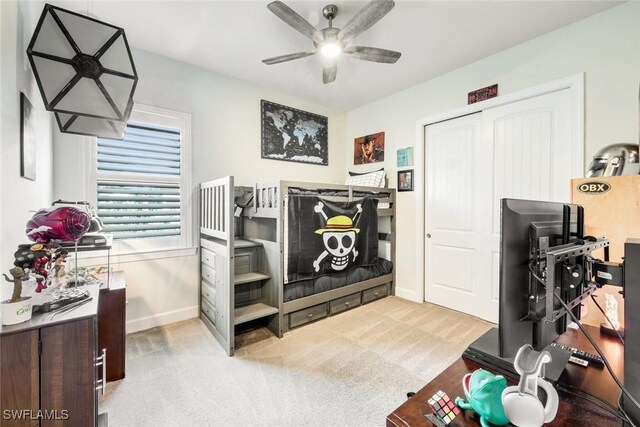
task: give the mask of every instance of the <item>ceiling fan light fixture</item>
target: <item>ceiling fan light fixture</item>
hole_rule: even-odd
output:
[[[327,42],[322,45],[321,50],[320,50],[322,55],[328,58],[334,58],[338,56],[339,56],[342,51],[341,47],[338,43],[334,42]]]
[[[383,18],[395,5],[394,0],[371,0],[350,19],[342,29],[333,27],[333,21],[338,12],[338,7],[331,4],[323,8],[323,15],[328,21],[328,27],[318,30],[300,15],[280,0],[276,0],[267,5],[268,9],[287,24],[313,41],[314,49],[307,51],[278,56],[262,60],[264,64],[271,65],[307,57],[319,53],[323,56],[323,83],[327,84],[335,81],[337,72],[337,59],[341,54],[348,55],[352,58],[371,62],[393,64],[400,58],[402,53],[381,48],[361,46],[354,46],[353,39]]]

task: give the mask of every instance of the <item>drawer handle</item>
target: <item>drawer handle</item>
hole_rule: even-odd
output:
[[[345,306],[349,306],[350,304],[350,302],[345,302],[344,304]]]
[[[379,292],[374,292],[374,296],[376,296],[376,298],[379,294]]]
[[[313,314],[308,314],[307,316],[308,318],[312,318],[313,316]]]
[[[106,381],[107,383],[106,374],[106,368],[107,358],[106,349],[102,349],[102,355],[96,359],[95,367],[102,366],[102,380],[96,383],[96,391],[101,390],[103,396],[106,392]]]

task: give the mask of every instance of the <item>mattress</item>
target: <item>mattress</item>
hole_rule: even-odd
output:
[[[289,187],[289,194],[294,195],[310,195],[330,197],[332,196],[337,197],[349,197],[349,192],[345,190],[325,189],[310,189],[294,187]],[[380,188],[380,192],[367,192],[355,191],[351,194],[355,199],[367,197],[386,196],[390,194],[385,188]],[[390,209],[390,203],[386,202],[379,202],[377,208],[380,209]]]
[[[355,267],[347,271],[321,276],[314,279],[300,281],[289,283],[284,285],[284,302],[292,301],[301,298],[309,296],[363,281],[386,275],[391,273],[393,269],[393,263],[380,257],[376,265],[359,267]]]

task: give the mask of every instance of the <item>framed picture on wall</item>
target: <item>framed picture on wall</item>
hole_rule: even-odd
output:
[[[385,132],[379,132],[377,133],[360,137],[354,139],[354,165],[380,162],[384,161]]]
[[[406,148],[402,148],[397,150],[397,167],[402,167],[413,166],[413,147],[408,147]]]
[[[414,187],[413,183],[414,181],[414,170],[403,170],[398,172],[397,181],[398,191],[413,191]]]
[[[20,132],[20,154],[21,152],[20,165],[21,177],[34,181],[36,180],[36,149],[35,122],[34,113],[32,105],[24,93],[21,93],[20,102],[21,113]]]
[[[281,160],[322,165],[328,165],[328,118],[323,116],[263,100],[261,100],[261,158],[266,159]]]

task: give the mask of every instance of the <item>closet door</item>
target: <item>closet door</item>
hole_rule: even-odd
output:
[[[570,201],[570,179],[583,168],[583,152],[572,152],[573,122],[580,119],[571,116],[571,96],[567,89],[486,110],[480,113],[426,126],[426,151],[425,266],[425,300],[498,323],[500,244],[500,199],[505,197],[527,199],[558,201]]]
[[[479,297],[487,303],[482,306],[485,311],[478,316],[497,323],[499,304],[500,238],[500,226],[501,220],[500,199],[511,198],[562,202],[570,202],[571,179],[576,176],[581,176],[584,164],[583,153],[572,152],[572,133],[571,98],[568,90],[564,90],[483,111],[483,125],[486,135],[492,146],[490,163],[493,167],[490,199],[491,205],[487,206],[488,218],[486,243],[483,247],[483,256],[490,268],[488,275],[490,283],[483,288],[483,294]]]
[[[482,138],[482,117],[480,113],[428,126],[426,130],[426,156],[426,225],[425,256],[426,301],[478,316],[478,304],[486,281],[483,277],[484,261],[481,257],[484,233],[486,203],[480,190],[489,186],[490,182],[481,160],[486,156]]]

